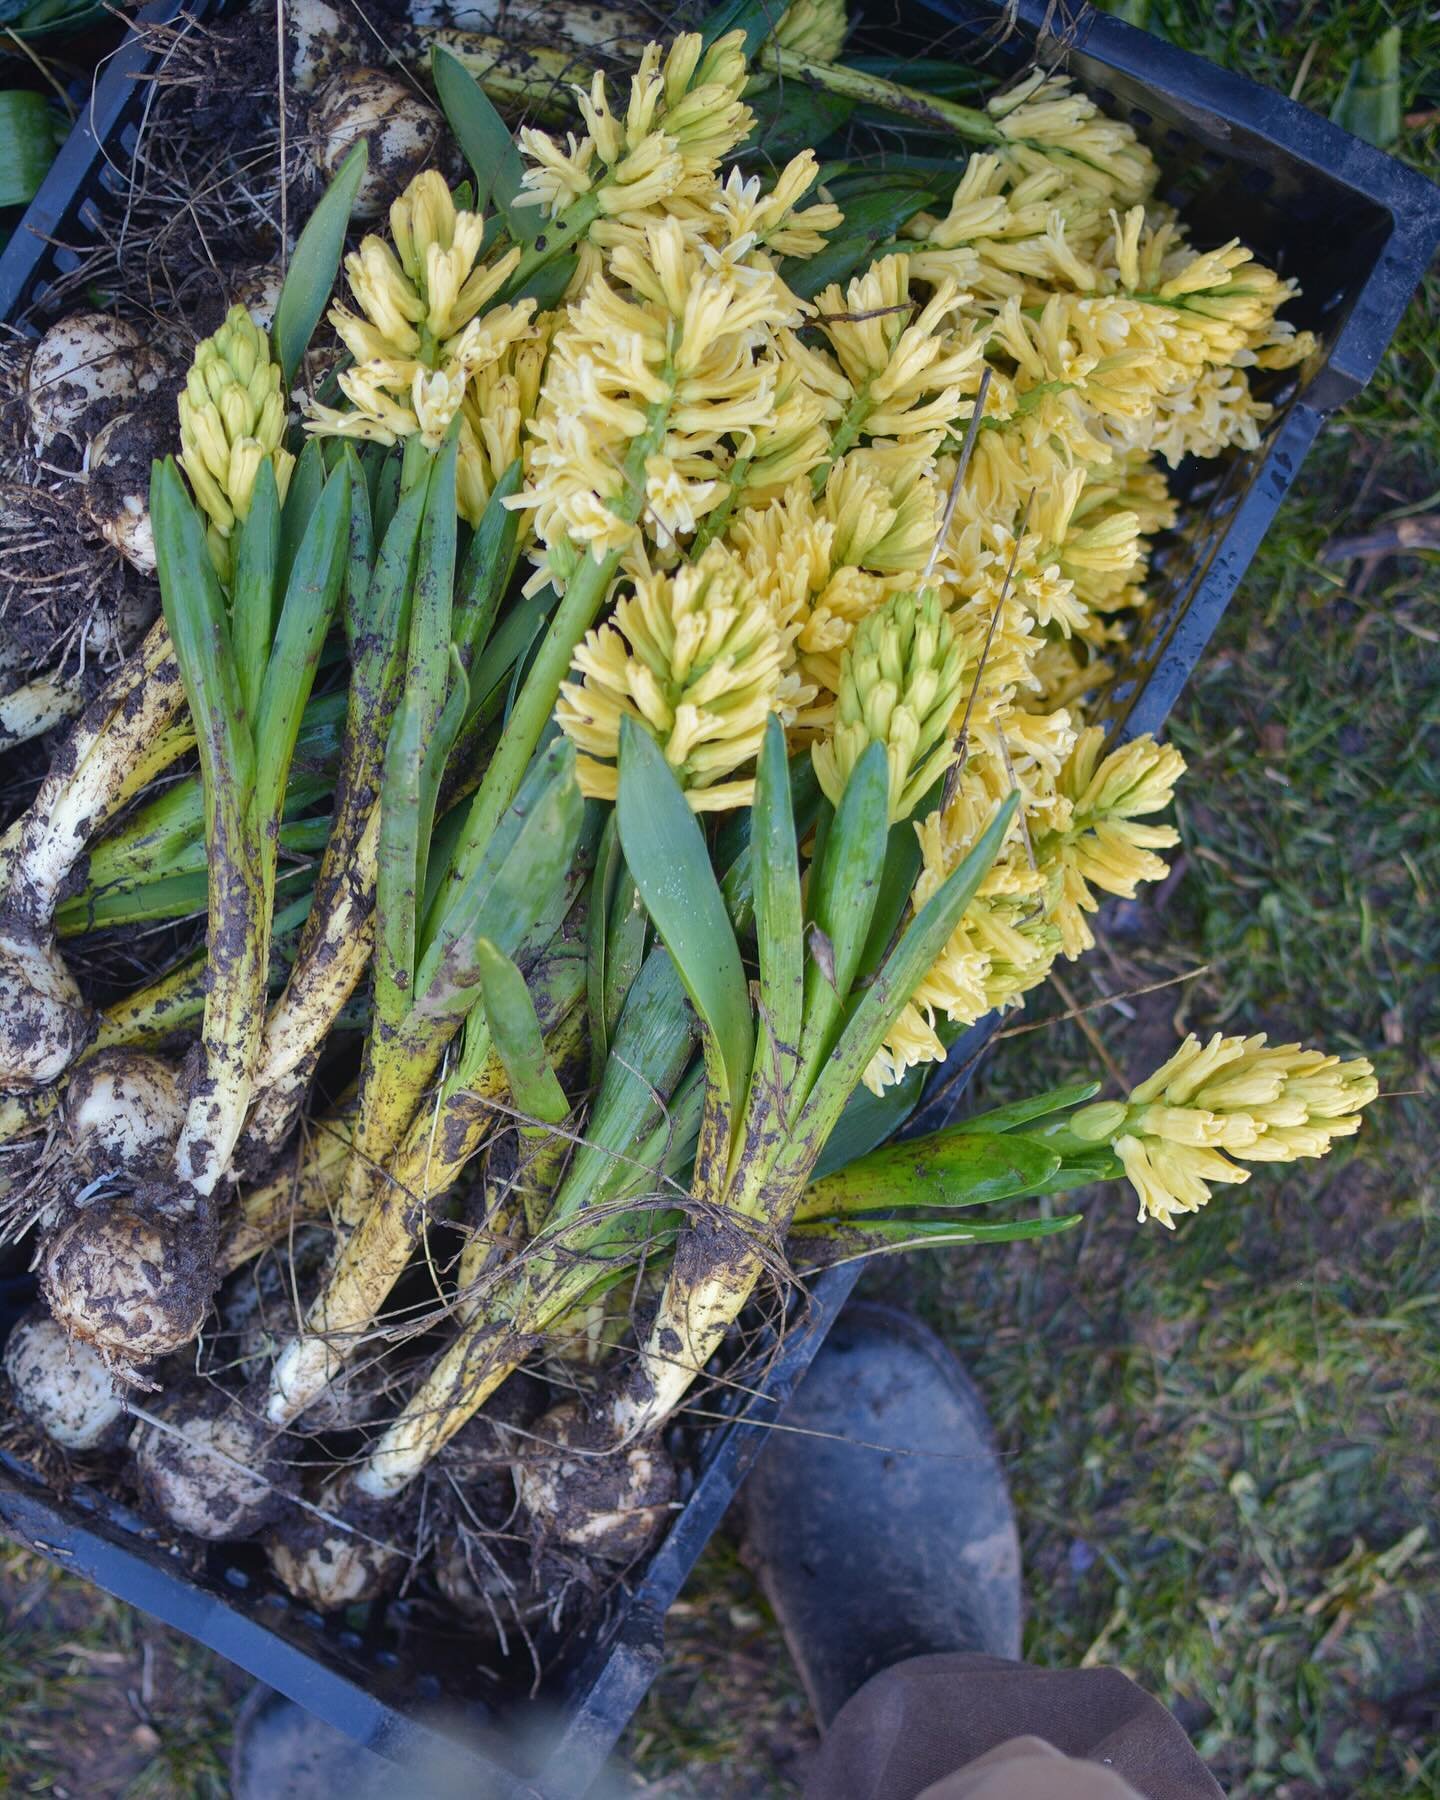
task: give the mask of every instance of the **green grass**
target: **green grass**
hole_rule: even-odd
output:
[[[1024,1525],[1029,1657],[1048,1667],[1096,1661],[1124,1668],[1174,1707],[1227,1787],[1286,1800],[1440,1794],[1440,1542],[1433,1525],[1434,1468],[1440,1451],[1440,1238],[1432,1143],[1440,1028],[1440,581],[1435,554],[1339,566],[1322,558],[1327,541],[1440,507],[1440,284],[1433,280],[1367,392],[1326,430],[1171,725],[1193,768],[1179,812],[1186,845],[1183,877],[1073,974],[1086,1000],[1210,963],[1195,982],[1092,1015],[1111,1055],[1128,1070],[1154,1066],[1180,1029],[1247,1023],[1374,1056],[1388,1092],[1352,1154],[1295,1170],[1266,1170],[1172,1234],[1137,1225],[1118,1191],[1092,1205],[1082,1235],[972,1258],[918,1258],[867,1277],[868,1287],[919,1309],[961,1352],[988,1394]],[[670,1622],[668,1665],[626,1740],[638,1792],[723,1799],[795,1793],[813,1733],[782,1648],[730,1537],[720,1537]],[[76,1772],[65,1720],[109,1716],[126,1721],[149,1627],[90,1591],[17,1556],[0,1568],[0,1793],[56,1792]],[[1359,58],[1391,21],[1401,23],[1404,129],[1395,151],[1432,172],[1440,145],[1440,16],[1409,5],[1149,0],[1147,20],[1187,47],[1260,78],[1326,112]],[[128,1760],[72,1792],[191,1796],[219,1793],[233,1673],[168,1639],[185,1675]],[[984,1074],[986,1096],[1010,1095],[1095,1060],[1081,1034],[1070,1025],[1010,1039]],[[1042,991],[1028,1016],[1064,1010]],[[38,1581],[49,1609],[19,1606]]]

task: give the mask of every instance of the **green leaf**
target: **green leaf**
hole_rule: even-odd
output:
[[[850,1162],[891,1138],[902,1126],[919,1103],[930,1069],[928,1065],[918,1065],[908,1070],[902,1080],[887,1087],[878,1096],[862,1084],[853,1091],[826,1143],[814,1170],[816,1178],[843,1168]]]
[[[346,642],[352,663],[360,661],[373,652],[371,641],[371,579],[376,559],[374,522],[370,489],[359,457],[353,444],[345,440],[339,466],[344,467],[350,482],[349,543],[342,606]]]
[[[1396,23],[1383,32],[1366,53],[1350,67],[1344,88],[1331,111],[1331,121],[1382,149],[1390,149],[1399,139],[1402,126],[1403,93],[1401,78],[1402,27]]]
[[[598,1094],[550,1217],[561,1221],[625,1191],[633,1176],[631,1159],[666,1121],[668,1103],[692,1059],[697,1033],[696,1020],[668,950],[657,946],[646,959],[623,1008]]]
[[[243,694],[238,683],[223,594],[210,557],[205,531],[171,457],[152,467],[151,508],[162,606],[196,729],[207,798],[207,818],[219,782],[241,810],[247,809],[255,780],[254,739],[245,714]]]
[[[507,954],[514,955],[528,936],[547,923],[546,938],[554,932],[568,904],[566,881],[580,838],[586,812],[575,774],[575,751],[569,741],[558,737],[532,762],[514,802],[501,817],[474,869],[448,900],[432,942],[425,946],[415,980],[416,1009],[431,1018],[459,1017],[473,1002],[478,981],[473,948],[480,936],[488,938]]]
[[[931,202],[933,192],[926,187],[865,194],[845,202],[845,222],[813,258],[787,260],[782,266],[783,278],[801,298],[810,299],[832,283],[845,281],[870,262],[879,247],[895,239],[906,222]]]
[[[328,478],[325,468],[321,440],[312,437],[304,446],[293,470],[281,514],[280,556],[277,581],[279,589],[287,586],[293,565],[309,528],[311,518]]]
[[[386,746],[380,807],[376,905],[375,1004],[379,1019],[392,1024],[405,1018],[412,1005],[415,986],[417,923],[421,897],[418,889],[420,813],[424,755],[420,699],[408,690],[399,703]]]
[[[299,235],[276,308],[271,344],[286,387],[288,392],[336,281],[352,209],[368,164],[368,143],[362,139],[348,154]]]
[[[516,207],[524,165],[510,130],[474,77],[450,51],[437,44],[432,49],[432,73],[440,105],[474,174],[477,210],[484,211],[491,202],[503,215],[513,238],[519,243],[531,243],[544,223],[540,207]]]
[[[57,134],[57,118],[48,99],[37,92],[23,89],[0,91],[0,208],[26,206],[33,199],[54,159],[63,134]]]
[[[793,1259],[803,1267],[825,1267],[879,1253],[895,1254],[912,1249],[932,1250],[952,1245],[1005,1243],[1058,1235],[1081,1223],[1083,1215],[1073,1214],[1054,1219],[975,1223],[957,1226],[948,1221],[902,1220],[869,1222],[863,1226],[819,1220],[798,1225],[788,1234],[787,1247]]]
[[[1031,1193],[1061,1167],[1061,1155],[1035,1139],[989,1135],[972,1136],[951,1130],[882,1147],[837,1172],[811,1182],[796,1213],[798,1219],[845,1215],[905,1207],[964,1208]]]
[[[889,837],[889,772],[885,747],[872,742],[852,770],[837,809],[811,866],[808,899],[809,958],[805,969],[804,1022],[800,1051],[800,1099],[807,1095],[816,1073],[831,1053],[859,969],[880,888]]]
[[[466,670],[475,672],[515,567],[519,551],[520,515],[503,504],[523,485],[523,465],[518,457],[497,481],[466,551],[455,596],[451,634]],[[479,700],[472,687],[471,710]]]
[[[546,1052],[540,1024],[523,976],[514,962],[485,937],[475,945],[483,1005],[495,1049],[505,1069],[514,1106],[523,1116],[554,1125],[568,1116],[568,1103]]]
[[[343,466],[327,481],[290,574],[256,712],[256,806],[262,829],[281,805],[291,757],[323,644],[336,608],[347,567],[349,540],[350,475]]]
[[[1002,846],[1019,801],[1013,792],[997,811],[997,815],[966,856],[917,915],[850,1016],[798,1123],[789,1158],[797,1165],[817,1157],[854,1088],[912,993],[936,960]]]
[[[1099,1081],[1080,1081],[1061,1085],[1029,1098],[999,1107],[963,1120],[960,1127],[967,1133],[1004,1133],[1014,1128],[1085,1103],[1099,1092],[1103,1084]]]
[[[460,419],[458,413],[442,450],[434,459],[425,484],[425,503],[415,561],[406,671],[406,693],[416,696],[422,741],[427,745],[444,708],[449,688],[451,665],[450,646],[457,543],[456,470]]]
[[[627,717],[621,720],[617,820],[626,861],[656,929],[672,955],[677,971],[707,1031],[707,1056],[713,1057],[720,1099],[738,1110],[750,1075],[754,1052],[754,1026],[746,977],[735,937],[699,825],[654,739]]]
[[[753,877],[762,1018],[777,1080],[788,1089],[794,1071],[804,1022],[805,957],[799,859],[784,730],[773,713],[766,721],[765,737],[758,762],[749,854]]]
[[[232,537],[234,564],[231,597],[231,631],[238,683],[249,720],[255,720],[274,635],[279,553],[280,505],[272,461],[266,457],[257,474],[250,513]]]
[[[597,1083],[603,1072],[609,1047],[609,1024],[605,1002],[605,981],[610,912],[623,861],[613,810],[603,829],[595,873],[591,885],[587,918],[587,1008],[591,1054],[592,1080]]]
[[[783,11],[772,4],[772,0],[724,0],[709,11],[700,27],[703,45],[707,48],[729,32],[739,30],[745,33],[745,55],[750,59],[771,35]]]

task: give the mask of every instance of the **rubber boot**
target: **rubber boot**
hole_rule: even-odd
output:
[[[1019,1546],[1010,1498],[982,1401],[957,1360],[933,1333],[903,1311],[858,1301],[845,1309],[764,1449],[742,1493],[746,1555],[777,1617],[818,1721],[826,1727],[844,1702],[878,1671],[918,1654],[971,1650],[1014,1659],[1020,1655],[1021,1605]]]

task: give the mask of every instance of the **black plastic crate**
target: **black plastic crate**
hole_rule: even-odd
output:
[[[1107,717],[1118,738],[1161,728],[1327,415],[1367,382],[1440,240],[1440,192],[1403,166],[1294,104],[1103,15],[1062,16],[1049,0],[1019,0],[1014,30],[997,32],[997,8],[976,0],[875,0],[868,12],[876,26],[982,54],[996,74],[1057,58],[1112,112],[1131,119],[1156,150],[1200,242],[1240,238],[1306,290],[1292,316],[1319,334],[1318,352],[1282,392],[1259,449],[1181,471],[1185,521],[1157,550],[1152,586],[1156,606],[1109,696]],[[434,1745],[442,1706],[467,1695],[474,1724],[496,1717],[495,1698],[467,1665],[463,1630],[440,1637],[420,1631],[404,1603],[376,1604],[361,1628],[306,1612],[268,1582],[252,1548],[219,1545],[183,1558],[153,1526],[83,1485],[60,1498],[26,1464],[0,1454],[0,1522],[11,1535],[236,1662],[364,1744],[410,1765]],[[580,1796],[590,1785],[656,1674],[663,1656],[664,1617],[860,1273],[853,1263],[817,1279],[762,1384],[735,1419],[709,1433],[686,1504],[634,1589],[531,1712],[547,1732],[535,1774],[514,1776],[476,1749],[466,1757],[466,1778],[480,1795]],[[0,318],[28,328],[45,321],[47,291],[97,233],[101,197],[120,193],[145,101],[145,52],[132,41],[110,61],[90,104],[0,262]],[[982,1023],[956,1045],[909,1128],[930,1130],[957,1112],[968,1073],[990,1034]],[[0,1283],[0,1335],[29,1291],[23,1284]],[[162,23],[180,14],[180,0],[159,0],[139,17]]]

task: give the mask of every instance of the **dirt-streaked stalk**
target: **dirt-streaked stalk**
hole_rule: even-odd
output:
[[[433,1100],[413,1117],[402,1141],[379,1177],[376,1195],[358,1226],[350,1233],[299,1334],[277,1357],[263,1414],[272,1426],[283,1426],[303,1412],[333,1380],[373,1321],[414,1251],[436,1198],[449,1190],[504,1114],[509,1085],[479,1008],[467,1021],[463,1048]],[[537,1016],[553,1057],[563,1060],[578,1047],[583,1026],[584,959],[572,945],[561,943],[530,977]]]

